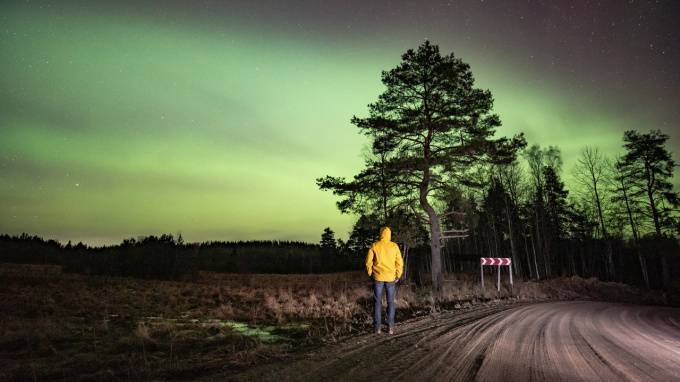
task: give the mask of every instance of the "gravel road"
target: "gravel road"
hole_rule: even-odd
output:
[[[251,370],[239,376],[221,376],[236,380],[367,381],[595,381],[680,381],[680,309],[650,306],[596,302],[553,302],[508,307],[499,306],[444,313],[437,316],[415,319],[399,324],[395,335],[362,335],[300,356],[290,361]]]

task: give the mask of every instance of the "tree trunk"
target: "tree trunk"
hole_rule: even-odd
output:
[[[537,258],[537,252],[541,254],[543,261],[544,273],[546,277],[550,277],[550,274],[548,266],[549,259],[547,253],[549,249],[545,232],[541,233],[541,227],[543,223],[544,217],[543,209],[541,207],[541,213],[539,213],[539,208],[535,208],[535,243],[537,248],[538,249],[534,248],[534,257]],[[534,241],[532,241],[532,246],[534,243]],[[537,275],[538,273],[538,267],[537,269]]]
[[[583,251],[584,251],[582,247],[581,249],[578,250],[578,253],[580,257],[581,263],[581,276],[584,277],[589,276],[589,271],[587,268],[585,257]]]
[[[524,249],[526,261],[526,264],[529,271],[529,278],[533,279],[534,278],[533,273],[534,272],[531,263],[531,256],[529,252],[526,235],[523,231],[522,234],[524,241]]]
[[[433,290],[436,292],[441,291],[442,279],[441,244],[441,231],[437,215],[432,208],[432,214],[427,214],[433,219],[430,224],[431,232],[431,261],[432,283]]]
[[[382,196],[382,200],[383,218],[384,222],[383,224],[387,225],[388,215],[387,209],[388,191],[388,186],[386,181],[385,168],[385,162],[386,160],[384,152],[381,152],[381,176]]]
[[[649,166],[645,163],[645,168],[647,176],[647,196],[648,196],[654,224],[656,237],[662,237],[659,215],[653,195],[654,189],[654,174],[649,170]],[[668,289],[670,282],[670,277],[667,259],[664,253],[660,254],[660,259],[662,275],[663,288]]]
[[[596,205],[599,219],[602,230],[602,234],[604,239],[607,239],[607,234],[604,222],[602,209],[601,207],[601,203],[598,190],[597,187],[597,182],[593,175],[593,180],[592,178],[593,184],[594,192],[596,200]]]
[[[534,265],[535,267],[536,279],[539,280],[540,278],[540,274],[538,265],[537,260],[537,256],[534,244],[534,242],[533,238],[529,241],[531,241],[533,254]]]
[[[609,281],[614,281],[615,279],[616,272],[615,271],[613,260],[613,250],[611,242],[607,238],[606,243],[606,251],[607,271],[607,275],[609,279]]]
[[[427,186],[423,187],[421,184],[420,201],[420,205],[426,212],[429,219],[431,239],[430,243],[431,251],[431,261],[432,287],[433,291],[437,292],[441,290],[442,280],[441,244],[441,229],[438,215],[427,199]]]
[[[638,236],[637,229],[635,223],[633,219],[632,212],[630,205],[629,200],[627,193],[627,189],[623,178],[621,178],[621,187],[623,194],[625,204],[627,213],[631,227],[632,232],[635,244],[637,245],[638,241]]]
[[[591,172],[592,178],[593,186],[595,197],[596,206],[599,220],[602,231],[602,236],[607,242],[606,256],[607,270],[607,276],[611,282],[615,279],[616,273],[614,267],[612,253],[611,243],[609,242],[607,233],[603,217],[603,215],[599,193],[597,187],[597,181]]]
[[[651,190],[648,190],[648,196],[650,203],[650,207],[652,211],[652,215],[656,234],[657,236],[661,236],[661,230],[658,211],[655,204]]]
[[[646,289],[650,290],[650,286],[648,272],[647,268],[646,259],[640,252],[638,247],[636,243],[635,245],[635,250],[636,250],[640,265],[641,269],[642,277],[645,284]]]
[[[406,280],[409,274],[408,269],[408,252],[409,248],[407,244],[405,242],[403,245],[402,257],[403,261],[403,265],[402,280]]]
[[[495,220],[494,216],[490,216],[491,229],[492,233],[492,243],[489,245],[493,244],[493,247],[491,251],[494,255],[493,257],[501,257],[501,255],[498,242],[498,233],[496,229]]]
[[[657,236],[661,236],[661,230],[658,211],[653,197],[654,187],[654,177],[649,169],[649,165],[645,164],[645,169],[647,181],[647,185],[646,189],[649,200],[655,231]]]
[[[512,262],[516,272],[517,270],[517,263],[516,248],[514,238],[514,234],[513,227],[509,210],[508,201],[506,196],[505,201],[505,209],[509,235],[510,241],[511,254]]]

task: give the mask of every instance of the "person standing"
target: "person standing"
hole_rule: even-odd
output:
[[[368,275],[373,281],[374,307],[374,315],[373,324],[375,333],[381,333],[382,298],[383,288],[386,292],[387,300],[388,334],[394,334],[395,308],[395,300],[396,284],[399,280],[403,271],[403,262],[400,250],[397,244],[391,241],[391,231],[389,227],[382,227],[380,231],[380,239],[371,245],[365,260],[366,271]]]

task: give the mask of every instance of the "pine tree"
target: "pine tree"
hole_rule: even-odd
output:
[[[613,192],[612,201],[615,205],[622,206],[635,244],[639,241],[639,227],[638,218],[641,213],[641,208],[639,200],[633,197],[635,185],[633,180],[636,172],[641,171],[637,167],[635,163],[628,164],[621,158],[617,158],[612,168],[613,174],[612,178]]]
[[[377,240],[380,227],[377,220],[377,216],[373,215],[361,215],[354,224],[347,242],[347,246],[350,253],[358,257],[362,257],[366,255],[366,252],[372,243]]]
[[[335,239],[334,232],[329,228],[331,227],[326,227],[323,232],[321,236],[320,247],[326,252],[334,254],[337,252],[337,244]]]
[[[514,159],[515,152],[525,144],[523,136],[517,136],[512,139],[493,139],[496,128],[501,125],[500,118],[492,112],[493,99],[489,91],[475,88],[473,77],[468,64],[451,54],[442,57],[437,46],[426,41],[415,50],[410,49],[402,55],[402,62],[394,69],[382,72],[382,81],[386,88],[375,103],[369,104],[369,116],[365,118],[354,117],[352,121],[361,131],[372,138],[374,151],[385,149],[388,154],[382,168],[386,176],[399,192],[395,205],[401,207],[418,208],[418,213],[423,214],[429,224],[431,256],[432,285],[435,292],[440,289],[442,281],[441,242],[448,236],[442,230],[440,219],[442,212],[435,209],[435,200],[440,199],[450,185],[468,183],[466,172],[481,163],[510,162]],[[348,183],[333,184],[318,178],[320,188],[347,193]],[[356,179],[349,183],[358,187],[349,188],[357,194],[375,193],[376,189],[363,189]],[[379,173],[381,169],[371,164],[361,174]]]
[[[654,130],[647,133],[639,133],[633,130],[624,132],[624,145],[626,152],[622,158],[622,166],[639,170],[630,172],[630,180],[633,186],[631,198],[640,198],[647,207],[654,227],[654,231],[657,236],[661,236],[664,230],[674,230],[676,217],[674,213],[680,205],[680,196],[674,191],[671,181],[675,163],[670,153],[664,146],[669,137],[658,130]]]
[[[647,133],[639,133],[633,130],[624,132],[624,147],[626,151],[622,158],[621,165],[626,171],[631,187],[630,199],[642,202],[646,207],[653,223],[655,236],[660,237],[666,232],[672,234],[677,230],[678,219],[677,212],[680,205],[680,196],[674,191],[671,181],[675,163],[670,153],[665,147],[665,143],[670,137],[659,130],[654,130]],[[660,257],[663,283],[665,288],[670,286],[670,270],[667,258],[663,253]]]
[[[546,168],[552,168],[551,172],[555,177],[560,170],[562,165],[561,152],[556,146],[550,146],[545,149],[541,149],[539,145],[533,145],[523,152],[529,166],[529,171],[532,181],[532,195],[531,200],[526,207],[526,215],[531,226],[530,239],[531,251],[534,258],[534,265],[536,277],[540,278],[541,272],[539,268],[539,263],[542,263],[543,269],[543,274],[547,277],[552,276],[551,263],[550,241],[553,236],[550,231],[551,227],[548,221],[548,210],[546,188]],[[553,220],[553,225],[558,220]]]

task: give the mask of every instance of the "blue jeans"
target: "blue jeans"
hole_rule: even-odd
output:
[[[385,288],[387,299],[387,304],[388,326],[394,326],[395,316],[395,293],[396,291],[395,282],[388,282],[373,280],[374,304],[374,319],[373,321],[374,329],[378,330],[381,326],[382,303],[381,303],[383,291]]]

